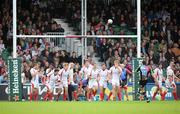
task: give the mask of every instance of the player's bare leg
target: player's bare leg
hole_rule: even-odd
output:
[[[68,94],[68,87],[64,87],[64,91],[63,100],[66,101]]]
[[[154,101],[157,94],[159,90],[159,87],[157,87],[153,95],[152,100]]]
[[[62,88],[58,88],[58,93],[56,99],[56,101],[58,101],[60,96],[62,92]]]
[[[104,99],[104,93],[105,89],[101,86],[100,87],[100,101],[103,101]]]
[[[118,100],[121,101],[122,99],[122,89],[119,85],[118,90],[118,94],[117,92],[118,96]]]
[[[37,101],[38,101],[38,89],[36,88],[34,88],[34,93],[33,91],[34,95],[34,100]]]
[[[112,92],[113,96],[113,101],[116,101],[116,97],[118,93],[118,86],[113,86],[113,94]]]
[[[87,100],[90,101],[91,101],[91,97],[92,93],[93,90],[90,88],[88,88],[87,95]]]
[[[176,85],[174,83],[172,86],[173,88],[172,93],[174,97],[174,100],[178,100],[177,94]]]
[[[127,93],[128,88],[129,87],[125,86],[122,88],[124,89],[127,100],[128,101],[129,101],[128,92]]]

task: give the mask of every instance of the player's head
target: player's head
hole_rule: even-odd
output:
[[[63,63],[63,67],[66,71],[68,69],[69,65],[68,63]]]
[[[142,61],[142,65],[146,65],[146,61]]]
[[[174,68],[175,65],[173,61],[170,62],[170,67],[173,68]]]
[[[161,61],[159,64],[159,68],[162,69],[163,67],[163,63]]]
[[[57,75],[59,71],[59,69],[57,67],[54,71],[54,74]]]
[[[38,62],[36,62],[35,64],[34,62],[34,67],[35,69],[39,69],[40,66]]]
[[[107,69],[106,68],[106,64],[104,63],[101,64],[103,70]]]
[[[92,62],[93,68],[96,69],[97,68],[97,64],[94,62]]]
[[[85,59],[85,66],[88,67],[90,63],[89,63],[88,59]]]
[[[124,64],[120,64],[120,65],[122,69],[126,67],[125,66]]]
[[[114,63],[115,68],[116,67],[119,66],[119,60],[115,60]]]

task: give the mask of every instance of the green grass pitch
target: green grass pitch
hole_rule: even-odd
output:
[[[67,102],[69,101],[65,102],[59,101],[61,102],[0,102],[0,114],[180,114],[180,101],[158,101],[147,103],[145,101],[139,102],[139,101],[119,102]]]

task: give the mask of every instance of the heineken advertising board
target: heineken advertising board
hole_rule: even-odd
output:
[[[9,84],[8,82],[9,100],[12,101],[21,101],[22,99],[22,95],[21,97],[22,93],[21,78],[21,60],[16,58],[14,59],[8,59],[8,74]]]
[[[133,100],[138,100],[139,99],[137,94],[138,94],[139,83],[140,77],[140,73],[135,71],[140,67],[138,66],[142,65],[142,63],[143,59],[141,58],[133,58],[132,62],[133,74],[133,82],[132,80],[133,86]]]
[[[0,101],[8,100],[8,84],[0,84]],[[154,83],[148,83],[146,86],[146,93],[147,97],[151,99],[155,90],[156,86],[155,87]],[[27,102],[29,99],[30,91],[31,87],[30,84],[24,84],[23,87],[23,92],[22,94]],[[43,100],[43,96],[44,97],[47,90],[45,86],[41,84],[40,83],[39,90],[39,97],[38,95],[39,100]],[[172,94],[171,91],[170,89],[166,95],[166,98],[164,99],[168,100],[172,100],[174,99]],[[132,84],[129,84],[128,89],[128,91],[129,99],[132,100]],[[177,94],[180,99],[180,83],[176,83],[177,87]],[[106,93],[105,98],[106,100],[108,93],[109,93],[111,88],[113,88],[109,85],[108,84],[108,89],[106,89]],[[54,95],[53,98],[55,98],[57,94],[58,89],[57,91],[58,86],[57,85],[54,89],[53,94]],[[160,100],[160,95],[158,94],[157,93],[156,100]],[[96,96],[97,98],[98,101],[99,97],[99,90]],[[122,100],[126,100],[125,96],[123,93]],[[61,101],[63,99],[61,98],[60,98]],[[62,95],[60,96],[62,97]],[[164,89],[164,86],[163,87]]]

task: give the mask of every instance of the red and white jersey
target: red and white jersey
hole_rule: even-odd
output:
[[[99,73],[100,79],[100,80],[105,81],[107,80],[108,74],[109,71],[107,69],[103,70],[101,69]]]
[[[92,69],[91,74],[91,79],[97,79],[98,75],[100,70],[98,69]]]
[[[69,73],[69,69],[65,70],[64,68],[60,70],[59,73],[61,80],[61,81],[66,82],[68,81],[70,71]]]
[[[81,78],[88,79],[88,77],[91,73],[93,66],[91,65],[87,66],[89,67],[84,66],[82,67],[80,72],[84,77]]]
[[[119,78],[120,76],[122,71],[121,67],[118,66],[117,68],[114,66],[113,65],[110,69],[110,72],[112,76],[112,80],[118,80],[119,82]]]
[[[163,70],[158,68],[157,67],[154,71],[154,73],[156,81],[162,82],[163,78]]]
[[[35,83],[38,84],[39,82],[38,70],[34,69],[36,68],[31,68],[30,71],[32,77],[31,82],[31,83]]]
[[[47,74],[48,78],[47,83],[51,85],[55,85],[55,84],[59,77],[58,75],[54,75],[54,70],[51,71],[51,72]]]
[[[174,73],[173,69],[169,66],[167,68],[167,79],[169,79],[169,80],[174,82]]]

